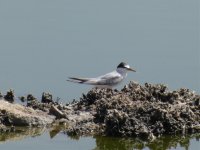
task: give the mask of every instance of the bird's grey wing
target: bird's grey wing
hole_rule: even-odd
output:
[[[117,84],[123,80],[123,77],[116,74],[115,75],[111,74],[106,74],[105,76],[101,76],[98,82],[96,83],[99,85],[112,85],[110,86],[115,85]]]

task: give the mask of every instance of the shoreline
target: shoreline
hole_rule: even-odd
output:
[[[99,135],[119,137],[138,137],[145,140],[153,140],[162,135],[183,135],[196,133],[200,133],[200,96],[192,91],[182,88],[178,90],[170,91],[164,84],[154,84],[145,83],[143,86],[137,83],[131,82],[120,91],[105,89],[92,89],[86,94],[85,94],[78,100],[65,105],[60,104],[53,99],[51,94],[43,92],[41,101],[37,99],[32,95],[30,94],[25,97],[21,97],[21,99],[24,103],[24,105],[14,103],[14,92],[9,90],[5,96],[1,95],[0,106],[0,132],[14,131],[15,127],[20,126],[38,127],[45,126],[52,126],[56,124],[61,125],[65,125],[64,132],[69,135]]]

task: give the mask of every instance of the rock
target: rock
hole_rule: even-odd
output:
[[[2,93],[0,91],[0,99],[4,98],[3,97]]]
[[[14,101],[14,91],[13,90],[9,90],[5,96],[4,97],[5,100],[11,103],[15,102]]]
[[[49,112],[50,109],[53,104],[54,103],[43,103],[39,101],[41,100],[39,100],[31,94],[29,94],[26,96],[26,100],[24,96],[22,96],[23,100],[23,101],[27,101],[27,107],[31,107],[31,108],[40,110],[45,112]]]
[[[31,94],[28,94],[27,97],[27,101],[33,101],[38,99],[36,98]]]
[[[63,125],[66,127],[65,132],[69,135],[100,135],[126,137],[138,137],[141,139],[150,140],[154,140],[155,138],[165,134],[169,134],[173,135],[178,134],[185,135],[189,133],[200,133],[199,123],[200,125],[200,95],[197,94],[185,88],[173,91],[170,91],[166,85],[160,84],[153,84],[145,83],[145,86],[135,82],[131,82],[127,85],[123,87],[121,91],[108,89],[98,89],[94,88],[87,93],[82,95],[81,100],[74,100],[65,106],[62,105],[57,102],[53,102],[52,95],[48,93],[43,93],[41,102],[32,95],[30,93],[27,97],[27,108],[18,104],[12,104],[4,101],[0,101],[0,125],[11,126],[21,125],[32,126],[51,124],[56,118],[57,125]],[[54,136],[57,132],[57,130],[51,134]]]
[[[42,98],[41,102],[44,103],[49,103],[53,102],[53,99],[51,94],[49,93],[47,93],[43,92],[42,97]]]
[[[66,115],[55,106],[52,105],[49,111],[50,114],[56,116],[57,119],[64,118],[66,118]]]
[[[23,104],[26,100],[27,99],[23,96],[20,96],[19,99]]]
[[[44,112],[23,106],[19,104],[12,104],[7,102],[3,100],[1,100],[0,103],[0,107],[1,117],[0,119],[2,123],[6,125],[21,126],[45,126],[50,124],[54,121],[55,117],[51,116]]]
[[[199,96],[192,91],[183,88],[179,90],[173,91],[169,91],[166,85],[160,84],[155,85],[147,83],[143,86],[135,82],[131,82],[120,91],[109,90],[103,89],[93,89],[86,94],[81,97],[80,100],[72,104],[74,113],[80,112],[79,114],[87,112],[94,117],[91,121],[85,119],[85,122],[77,120],[74,116],[74,122],[77,122],[71,126],[73,126],[69,131],[69,133],[76,134],[90,133],[90,128],[84,129],[84,125],[90,123],[99,126],[92,130],[97,130],[100,132],[95,132],[104,135],[112,136],[129,137],[138,137],[151,140],[158,136],[165,134],[183,134],[198,132],[198,124],[200,124],[200,115]]]
[[[194,102],[195,105],[198,106],[200,105],[200,96],[196,96]]]

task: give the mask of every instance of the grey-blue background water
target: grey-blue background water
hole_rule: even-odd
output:
[[[90,86],[78,85],[66,82],[67,76],[94,77],[110,71],[114,70],[121,61],[125,61],[138,71],[135,73],[130,73],[124,84],[118,87],[119,89],[125,84],[132,80],[142,83],[146,82],[155,83],[164,83],[168,85],[170,89],[176,89],[181,87],[185,87],[191,89],[200,93],[200,58],[199,35],[200,31],[199,24],[199,0],[131,0],[121,1],[117,0],[103,1],[82,1],[62,0],[58,1],[50,0],[37,0],[33,1],[21,0],[0,0],[0,66],[1,70],[0,77],[0,91],[4,92],[13,87],[17,96],[25,95],[31,93],[39,98],[43,91],[51,92],[55,97],[60,97],[64,103],[70,101],[74,98],[79,98],[83,92],[87,92],[91,88]]]

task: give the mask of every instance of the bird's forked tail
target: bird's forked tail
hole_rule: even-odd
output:
[[[86,78],[81,78],[73,77],[69,77],[69,79],[67,79],[67,81],[77,83],[84,83],[88,81],[88,79]]]

